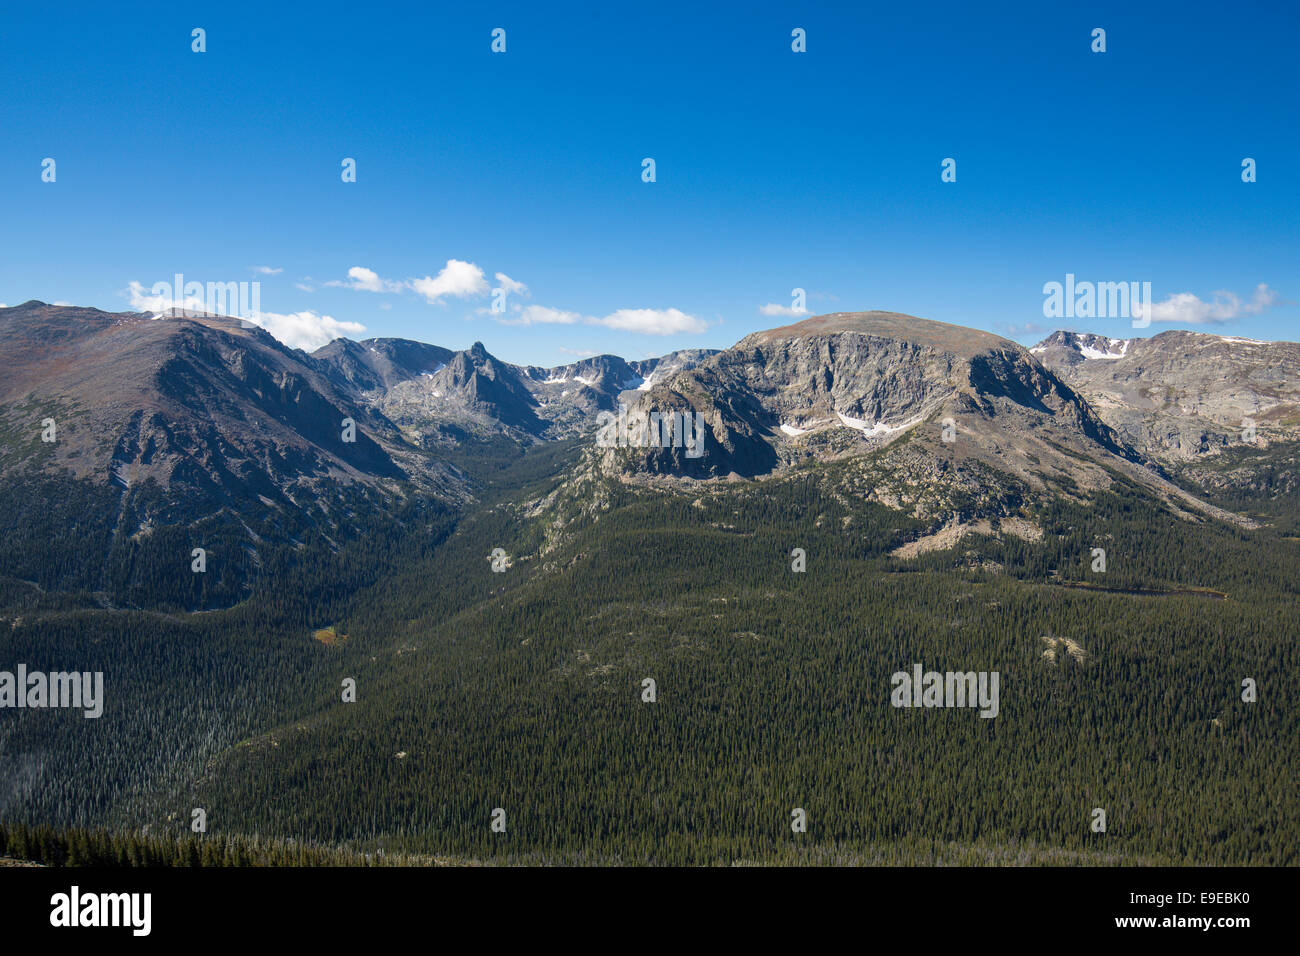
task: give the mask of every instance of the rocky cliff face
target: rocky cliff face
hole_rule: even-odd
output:
[[[781,461],[798,460],[800,448],[828,445],[842,452],[864,454],[888,445],[924,425],[925,435],[941,440],[942,418],[967,419],[968,434],[1002,431],[1002,420],[1010,414],[1033,417],[1097,444],[1114,454],[1132,456],[1087,404],[1018,345],[993,335],[893,313],[841,313],[755,334],[689,370],[680,372],[639,395],[635,410],[686,410],[701,415],[709,431],[705,454],[688,471],[698,476],[755,475],[770,471]],[[672,474],[683,464],[676,449],[647,448],[643,455],[604,455],[609,463],[624,459],[631,467]]]
[[[426,448],[503,435],[521,443],[561,439],[592,432],[599,412],[617,409],[620,401],[631,402],[653,382],[673,372],[691,368],[714,353],[708,350],[690,350],[632,363],[611,355],[596,356],[554,368],[514,366],[491,355],[480,342],[465,352],[449,353],[444,366],[415,374],[369,392],[363,397],[389,418],[401,425],[409,438]],[[335,355],[322,355],[323,350],[315,355],[335,363]]]
[[[363,392],[388,389],[402,382],[432,374],[445,367],[454,355],[452,351],[438,346],[401,339],[377,338],[356,342],[346,339],[337,339],[313,353],[312,357],[322,364],[332,380],[341,387]]]
[[[1094,334],[1065,331],[1057,331],[1030,350],[1044,364],[1053,369],[1071,368],[1091,359],[1116,359],[1124,357],[1135,340],[1110,338]]]
[[[1125,441],[1150,459],[1169,466],[1240,446],[1252,421],[1257,446],[1300,440],[1300,343],[1266,342],[1186,331],[1167,331],[1145,339],[1105,340],[1110,350],[1102,351],[1096,338],[1059,331],[1032,349],[1039,359],[1075,388]]]
[[[698,422],[705,436],[702,455],[629,429],[629,440],[614,447],[597,441],[573,479],[578,485],[611,475],[629,481],[675,478],[755,478],[779,474],[808,462],[855,461],[852,494],[922,514],[964,509],[971,514],[1015,515],[1027,500],[1055,494],[1074,496],[1109,487],[1118,475],[1137,482],[1176,507],[1223,515],[1170,484],[1075,390],[1025,348],[991,334],[894,313],[836,313],[748,336],[735,346],[662,380],[640,395],[628,414],[634,422],[681,413]]]

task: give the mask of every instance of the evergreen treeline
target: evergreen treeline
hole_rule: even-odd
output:
[[[0,856],[57,867],[230,867],[253,866],[361,866],[402,864],[410,861],[373,854],[362,854],[340,849],[301,846],[289,841],[277,841],[238,837],[207,839],[197,836],[179,839],[169,835],[156,836],[43,826],[11,825],[0,823]]]

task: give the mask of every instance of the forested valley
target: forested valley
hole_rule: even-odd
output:
[[[364,510],[340,547],[279,552],[245,600],[216,612],[122,610],[6,577],[1,594],[8,658],[42,670],[104,671],[107,702],[103,718],[56,710],[6,711],[0,730],[0,814],[8,853],[56,863],[215,864],[461,861],[655,864],[761,862],[856,863],[1090,863],[1295,864],[1300,846],[1295,782],[1300,734],[1292,691],[1300,545],[1268,527],[1250,530],[1178,517],[1123,483],[1085,503],[1059,500],[1039,508],[1040,541],[997,532],[967,535],[953,548],[903,560],[890,552],[928,530],[924,523],[877,505],[846,506],[832,489],[840,463],[813,463],[778,479],[649,490],[611,481],[598,515],[556,514],[542,506],[577,446],[489,450],[473,463],[482,501],[463,515],[411,501],[367,524]],[[933,671],[998,671],[1001,712],[891,707],[891,675],[919,664]],[[1106,573],[1091,571],[1095,547],[1107,551]],[[191,832],[193,809],[203,809],[206,833]],[[805,812],[806,833],[791,829],[795,809]],[[344,680],[355,680],[355,702],[344,702]],[[1258,699],[1242,700],[1248,678]]]

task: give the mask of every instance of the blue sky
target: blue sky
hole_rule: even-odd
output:
[[[309,13],[230,2],[6,5],[0,20],[0,302],[65,301],[119,311],[179,271],[190,281],[261,281],[261,305],[273,330],[300,345],[332,332],[409,337],[462,349],[477,339],[506,360],[552,366],[595,351],[637,358],[686,347],[726,347],[754,330],[791,322],[792,289],[805,289],[809,313],[881,308],[988,329],[1029,344],[1058,326],[1131,336],[1177,327],[1271,339],[1300,339],[1300,85],[1293,55],[1300,15],[1292,4],[618,4],[315,4]],[[1081,281],[1151,281],[1159,321],[1135,334],[1128,318],[1045,319],[1043,285],[1070,273]],[[503,315],[490,312],[498,272],[514,282]],[[1242,158],[1256,159],[1258,182],[1241,182]],[[957,182],[941,183],[940,162],[957,160]],[[357,182],[340,181],[343,158],[357,160]],[[192,53],[192,28],[205,29],[207,53]],[[1106,53],[1091,52],[1093,28],[1106,29]],[[495,27],[506,29],[506,53],[490,52]],[[806,30],[807,53],[791,51],[793,28]],[[642,182],[642,158],[654,158],[657,182]],[[56,182],[41,182],[44,158],[56,159]]]

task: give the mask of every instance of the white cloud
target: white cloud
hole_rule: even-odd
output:
[[[676,309],[622,309],[603,317],[585,316],[580,313],[536,305],[529,305],[525,307],[515,306],[513,318],[495,318],[500,324],[515,326],[527,326],[543,324],[573,324],[580,323],[645,334],[665,335],[703,332],[707,327],[707,322]],[[489,310],[479,309],[480,314],[491,314]]]
[[[356,266],[348,269],[348,281],[331,280],[324,284],[328,286],[349,288],[358,291],[389,293],[401,291],[403,283],[394,280],[382,279],[375,271],[365,267]]]
[[[525,297],[529,295],[528,287],[523,283],[512,279],[503,273],[497,271],[495,278],[498,284],[498,288],[503,290],[508,294],[520,295]]]
[[[592,357],[598,354],[596,351],[588,349],[572,349],[561,346],[557,349],[562,353],[577,357],[583,358]]]
[[[769,303],[759,307],[759,312],[766,316],[779,316],[796,317],[809,314],[808,309],[796,309],[792,307],[773,303]]]
[[[267,266],[257,266],[251,267],[251,271],[258,274],[265,275],[277,275],[283,272],[283,268],[274,268]]]
[[[0,303],[0,308],[8,308],[7,304],[3,303]]]
[[[670,308],[665,310],[645,309],[627,309],[619,310],[603,318],[593,320],[594,323],[615,329],[645,334],[668,335],[686,332],[691,333],[699,333],[706,330],[707,324],[701,319],[684,313],[679,310]]]
[[[295,287],[301,291],[310,293],[315,291],[314,287],[302,282],[297,282],[299,283],[295,283]]]
[[[445,297],[450,296],[460,298],[486,294],[489,290],[485,275],[482,269],[475,264],[450,258],[437,276],[408,280],[409,287],[424,297],[429,304],[437,304]]]
[[[332,317],[308,310],[285,314],[261,312],[246,320],[262,328],[287,346],[310,352],[327,344],[334,339],[364,332],[367,328],[360,323],[336,320]]]
[[[322,283],[327,286],[382,293],[396,293],[408,289],[424,297],[429,304],[441,304],[447,297],[466,298],[486,295],[490,291],[486,274],[477,264],[449,258],[437,275],[402,281],[384,278],[368,267],[354,266],[349,269],[347,281],[333,280]],[[529,293],[527,285],[499,272],[494,275],[500,287],[507,293],[527,297]],[[297,287],[305,291],[314,291],[308,286],[300,283]]]
[[[1206,301],[1189,292],[1173,294],[1163,301],[1148,305],[1142,305],[1134,309],[1136,319],[1148,317],[1155,322],[1187,324],[1197,324],[1225,322],[1242,316],[1262,313],[1278,303],[1280,297],[1264,283],[1259,283],[1249,301],[1244,301],[1234,293],[1223,291],[1213,292],[1211,301]]]
[[[337,320],[330,316],[306,310],[287,314],[260,312],[240,317],[242,321],[262,328],[289,347],[313,351],[336,338],[365,332],[365,326],[355,322]],[[169,293],[155,295],[146,291],[139,282],[131,281],[129,285],[128,296],[131,306],[140,312],[151,312],[160,317],[175,307],[199,313],[206,312],[206,304],[202,299],[192,296],[176,302]]]
[[[206,302],[198,296],[191,296],[178,300],[168,293],[156,294],[146,291],[142,284],[136,281],[130,281],[127,294],[129,303],[136,311],[159,313],[175,308],[198,312],[206,312]]]
[[[518,317],[510,319],[497,319],[501,324],[519,326],[527,326],[541,324],[572,324],[585,320],[579,313],[560,310],[538,305],[530,305],[516,311]]]

